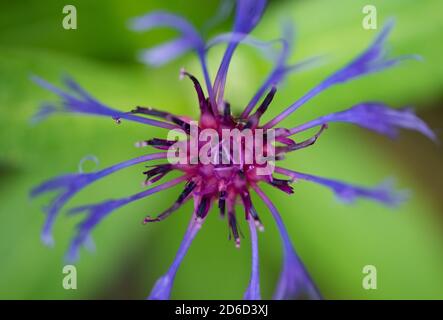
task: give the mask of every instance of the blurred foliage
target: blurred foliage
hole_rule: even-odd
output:
[[[117,127],[112,120],[64,115],[56,116],[36,126],[30,126],[29,119],[42,101],[55,100],[55,96],[39,88],[28,79],[33,73],[57,83],[63,74],[69,73],[99,100],[125,111],[135,105],[152,105],[178,113],[196,115],[197,107],[191,83],[178,81],[178,69],[183,66],[200,77],[197,60],[191,54],[161,69],[148,68],[135,61],[136,50],[154,45],[174,35],[169,29],[142,34],[129,33],[125,25],[129,18],[159,8],[181,13],[200,27],[215,13],[219,2],[202,0],[150,1],[85,0],[69,1],[78,9],[78,29],[66,31],[61,26],[63,1],[28,1],[0,2],[0,114],[3,121],[0,130],[0,298],[17,299],[143,298],[148,294],[156,278],[165,272],[172,260],[186,227],[191,208],[187,206],[162,223],[142,227],[140,221],[148,213],[155,214],[168,206],[175,198],[178,188],[142,201],[115,212],[93,232],[97,249],[95,255],[83,251],[78,265],[78,290],[68,292],[61,287],[63,256],[78,219],[62,215],[56,223],[56,247],[51,250],[40,244],[39,235],[44,218],[41,208],[51,197],[31,202],[28,197],[29,189],[41,181],[59,174],[74,171],[84,155],[95,154],[100,160],[100,169],[144,152],[133,147],[133,142],[153,136],[163,137],[163,131],[125,122]],[[365,185],[374,185],[388,176],[395,176],[400,187],[413,190],[412,199],[395,211],[363,200],[350,207],[336,202],[328,190],[308,183],[296,183],[293,197],[267,189],[280,210],[300,255],[326,298],[344,299],[443,298],[443,247],[441,189],[429,188],[441,170],[441,152],[430,142],[413,134],[404,134],[399,141],[380,142],[380,137],[346,125],[332,126],[315,147],[298,152],[285,160],[285,164],[294,169]],[[291,126],[328,112],[343,109],[363,100],[383,100],[395,106],[413,105],[440,126],[443,81],[442,0],[374,0],[380,24],[390,17],[396,17],[397,25],[389,41],[393,54],[417,53],[424,57],[424,62],[407,62],[396,68],[331,89],[306,105],[285,123]],[[282,19],[294,20],[297,27],[297,41],[294,61],[317,55],[325,55],[324,63],[311,70],[292,76],[280,89],[268,116],[275,114],[367,46],[376,33],[361,28],[362,10],[367,0],[306,1],[272,1],[254,36],[271,40],[280,34]],[[241,298],[249,277],[250,253],[247,235],[239,251],[227,239],[227,225],[213,213],[196,239],[178,274],[173,293],[173,298]],[[230,71],[227,97],[237,111],[245,104],[271,67],[252,49],[239,48]],[[270,298],[280,270],[281,254],[279,238],[273,222],[265,207],[257,202],[267,230],[259,236],[263,295]],[[92,203],[137,192],[140,186],[142,165],[119,173],[86,189],[68,205]],[[378,270],[378,290],[366,291],[361,286],[363,265],[374,264]],[[222,52],[221,47],[210,53],[210,70],[215,71]],[[431,171],[429,185],[418,172],[428,163]],[[218,27],[216,31],[228,31],[232,18]]]

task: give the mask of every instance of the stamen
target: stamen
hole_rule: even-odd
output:
[[[269,183],[273,186],[279,189],[284,192],[289,194],[293,194],[294,192],[292,186],[290,186],[290,183],[292,183],[292,180],[279,179],[277,178],[272,177],[272,179]]]
[[[256,226],[260,231],[264,231],[264,227],[263,226],[256,210],[252,204],[252,203],[249,192],[246,191],[241,194],[241,196],[245,209],[245,216],[248,221],[251,216],[254,221]]]
[[[176,116],[167,112],[162,111],[155,109],[151,107],[145,107],[137,106],[135,109],[131,110],[131,113],[138,114],[143,114],[156,117],[162,118],[174,123],[175,124],[182,128],[185,132],[189,134],[190,132],[190,125]]]
[[[210,206],[210,197],[208,196],[203,196],[201,200],[200,201],[196,214],[197,218],[199,218],[203,220],[206,216],[209,210]]]
[[[248,192],[246,191],[242,193],[241,192],[241,197],[244,205],[245,211],[245,218],[248,219],[251,206],[252,206],[252,203]]]
[[[240,238],[237,223],[235,215],[235,211],[231,207],[232,211],[230,210],[228,214],[228,221],[230,229],[234,238],[236,247],[239,248],[240,246]]]
[[[195,188],[197,184],[193,181],[189,181],[186,185],[183,191],[179,196],[175,203],[169,208],[155,218],[151,218],[150,216],[146,216],[143,221],[143,225],[144,224],[151,222],[158,222],[163,220],[167,218],[168,217],[181,206]]]
[[[259,116],[263,115],[266,111],[268,107],[272,101],[275,95],[277,88],[276,90],[276,86],[273,86],[270,91],[265,98],[261,104],[258,108],[256,112]]]
[[[185,76],[189,77],[193,83],[196,91],[199,102],[200,109],[202,114],[207,112],[209,111],[213,112],[208,107],[207,100],[205,96],[202,88],[199,82],[196,77],[186,71],[182,67],[180,74],[181,75],[181,79]]]
[[[279,137],[275,137],[275,140],[283,144],[290,146],[294,145],[296,143],[290,138],[281,136]]]
[[[263,232],[264,231],[264,227],[262,223],[254,206],[251,206],[250,211],[249,211],[251,215],[254,220],[255,224],[259,231]]]
[[[130,111],[131,113],[138,114],[143,114],[166,119],[170,114],[167,112],[155,109],[151,107],[146,107],[136,106],[136,108]]]
[[[261,117],[266,111],[268,107],[272,101],[276,92],[276,88],[277,87],[273,86],[269,93],[268,93],[263,101],[254,114],[250,116],[244,128],[253,128],[257,127],[258,124]]]
[[[170,164],[161,164],[163,165],[159,165],[155,166],[155,168],[148,170],[142,173],[147,176],[145,181],[145,185],[149,185],[161,179],[162,178],[173,169],[172,165]]]
[[[148,145],[155,146],[171,146],[177,141],[173,141],[159,138],[154,138],[152,139],[147,141]]]
[[[220,191],[219,196],[219,200],[218,205],[220,212],[221,219],[222,218],[224,218],[226,210],[226,191]]]
[[[190,133],[190,124],[183,121],[183,120],[174,117],[171,121],[178,125],[188,134]]]
[[[278,147],[276,148],[276,152],[277,154],[289,152],[302,149],[310,146],[314,144],[317,140],[324,130],[328,128],[328,124],[323,124],[320,130],[312,137],[300,143],[297,143],[283,147]]]
[[[226,120],[231,119],[231,107],[230,103],[226,102],[224,103],[223,116],[225,119]]]
[[[173,141],[164,139],[156,138],[150,139],[152,140],[139,141],[135,143],[135,147],[140,148],[148,146],[151,146],[157,149],[164,150],[168,150],[169,148],[170,147],[178,141]]]
[[[148,146],[148,142],[146,141],[139,141],[135,142],[135,147],[138,148],[142,148]]]
[[[153,169],[151,169],[147,171],[143,172],[143,174],[147,175],[149,178],[154,176],[160,173],[171,170],[171,165],[169,164],[161,164],[163,165],[158,165]]]

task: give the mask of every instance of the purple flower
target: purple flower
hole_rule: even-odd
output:
[[[170,299],[173,282],[183,258],[204,222],[212,206],[217,206],[222,218],[226,219],[230,234],[236,246],[240,246],[239,215],[236,211],[235,204],[242,204],[245,218],[249,226],[252,249],[251,277],[243,299],[260,299],[259,265],[257,229],[263,232],[263,225],[251,198],[251,193],[255,192],[268,208],[278,227],[282,241],[284,262],[274,299],[321,299],[321,294],[297,254],[277,208],[259,186],[265,183],[288,194],[293,194],[292,181],[304,180],[319,184],[332,190],[339,200],[349,203],[363,197],[390,206],[397,205],[407,198],[404,192],[394,192],[391,184],[386,183],[370,188],[294,171],[277,166],[273,172],[262,174],[258,172],[273,161],[269,156],[273,147],[276,161],[282,159],[286,153],[312,146],[328,126],[335,122],[347,122],[392,137],[396,136],[400,128],[415,130],[436,141],[436,136],[425,123],[409,109],[392,109],[382,103],[370,102],[361,103],[347,110],[326,115],[290,129],[275,127],[306,102],[333,85],[345,82],[396,65],[407,57],[387,58],[383,47],[393,25],[390,21],[367,49],[350,63],[331,75],[267,123],[262,123],[261,118],[271,103],[280,83],[288,73],[299,68],[301,64],[292,64],[288,61],[291,55],[293,34],[291,27],[285,26],[283,36],[275,41],[265,42],[252,38],[249,34],[259,22],[266,5],[265,0],[237,0],[233,30],[206,42],[198,30],[183,18],[167,12],[155,12],[130,20],[131,29],[144,31],[159,27],[170,27],[180,32],[178,38],[154,48],[143,51],[140,56],[144,62],[153,65],[161,65],[190,50],[194,51],[201,62],[206,88],[202,87],[197,78],[182,69],[181,76],[190,78],[196,92],[200,114],[197,124],[200,130],[209,129],[221,136],[224,129],[245,133],[249,130],[255,137],[263,129],[275,129],[275,143],[265,148],[264,153],[268,156],[264,164],[256,158],[251,162],[232,163],[234,149],[224,147],[222,142],[217,143],[213,149],[216,155],[228,156],[228,163],[176,162],[167,161],[150,167],[142,173],[147,177],[144,184],[147,189],[133,195],[72,209],[71,214],[85,214],[67,253],[67,259],[73,262],[77,259],[81,246],[88,246],[92,230],[112,212],[125,205],[179,184],[184,184],[183,189],[175,201],[165,210],[154,217],[148,216],[142,222],[146,224],[162,221],[179,209],[185,202],[192,199],[195,204],[189,225],[174,261],[169,269],[155,284],[149,299]],[[47,210],[47,217],[42,234],[43,242],[52,244],[52,227],[61,209],[78,192],[92,183],[124,168],[158,159],[169,159],[171,149],[177,144],[189,147],[192,143],[192,122],[188,117],[176,115],[149,107],[136,106],[128,112],[116,110],[101,103],[86,92],[70,78],[65,81],[69,91],[62,90],[35,76],[36,83],[55,93],[61,98],[61,105],[44,105],[36,116],[37,120],[57,112],[64,112],[105,116],[119,123],[126,120],[170,130],[181,130],[187,138],[178,142],[162,138],[154,138],[136,143],[138,147],[152,147],[163,152],[141,156],[96,172],[67,174],[45,182],[32,191],[33,196],[58,190],[58,194]],[[240,43],[249,44],[274,57],[274,68],[240,115],[232,115],[229,103],[223,99],[230,61]],[[227,41],[227,47],[214,80],[210,76],[206,62],[206,53],[214,44]],[[301,141],[293,136],[315,127],[321,127],[311,138]],[[177,178],[160,183],[173,170],[182,174]],[[281,43],[281,48],[277,55],[271,47],[275,43]],[[191,160],[193,154],[185,152],[184,159]],[[202,151],[205,146],[197,142],[197,151]],[[270,136],[266,135],[264,140],[269,141]],[[172,154],[182,160],[183,156]]]

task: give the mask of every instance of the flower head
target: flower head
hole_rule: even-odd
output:
[[[193,75],[184,70],[179,74],[190,79],[195,89],[200,115],[197,121],[147,106],[136,106],[132,110],[118,111],[99,102],[69,78],[65,81],[70,92],[59,89],[39,78],[34,78],[37,83],[59,95],[62,100],[61,107],[45,105],[36,117],[41,118],[56,112],[82,113],[108,117],[119,123],[126,120],[180,132],[182,138],[153,138],[135,143],[137,147],[151,147],[162,152],[142,156],[93,173],[68,174],[45,182],[32,191],[32,196],[55,190],[60,192],[47,210],[47,218],[42,235],[45,243],[52,243],[52,226],[62,207],[78,192],[89,184],[127,167],[157,159],[164,159],[163,163],[151,166],[143,173],[146,177],[143,186],[149,188],[134,195],[97,204],[82,206],[71,210],[72,214],[85,213],[86,217],[80,224],[67,254],[68,260],[76,260],[80,246],[88,243],[91,231],[112,212],[125,205],[182,183],[184,188],[169,208],[155,216],[147,216],[143,221],[144,225],[162,221],[179,209],[187,201],[193,199],[194,208],[186,234],[171,267],[156,283],[149,297],[153,299],[169,299],[176,273],[185,254],[206,219],[211,207],[217,207],[221,217],[225,219],[235,246],[240,247],[239,220],[246,219],[249,226],[252,249],[252,269],[250,282],[244,295],[244,299],[260,299],[258,239],[256,230],[263,231],[263,224],[250,196],[255,192],[268,208],[279,229],[283,245],[284,259],[282,271],[275,295],[276,299],[308,298],[320,299],[320,293],[297,254],[277,208],[261,188],[260,184],[267,184],[287,194],[293,194],[292,181],[305,180],[327,187],[342,201],[350,203],[362,197],[387,205],[396,205],[405,199],[404,193],[395,192],[388,183],[373,188],[363,187],[275,166],[288,153],[312,146],[331,124],[338,122],[350,123],[391,137],[395,136],[399,128],[415,130],[434,140],[435,136],[428,126],[409,109],[392,109],[380,102],[364,102],[343,111],[326,115],[292,128],[277,127],[282,121],[305,103],[329,87],[396,65],[407,57],[387,58],[384,52],[384,44],[393,25],[389,22],[369,47],[350,63],[331,75],[267,123],[263,123],[262,116],[270,106],[277,91],[277,86],[290,71],[296,70],[298,65],[289,64],[293,33],[287,26],[282,38],[277,41],[281,45],[281,51],[276,55],[274,68],[240,115],[232,114],[229,102],[224,99],[225,86],[231,59],[239,44],[248,43],[263,51],[269,49],[270,44],[252,38],[248,35],[260,21],[266,5],[264,0],[237,0],[233,31],[206,42],[194,26],[181,17],[165,12],[156,12],[130,20],[131,29],[144,31],[159,27],[170,27],[179,31],[180,37],[158,47],[142,51],[141,59],[152,65],[161,65],[190,50],[196,51],[202,67],[205,87]],[[227,47],[214,80],[210,78],[206,61],[206,52],[218,42],[227,42]],[[315,127],[319,130],[310,138],[301,141],[296,134]],[[172,170],[182,173],[178,178],[162,182]],[[241,204],[245,211],[240,215],[236,210],[236,204]]]

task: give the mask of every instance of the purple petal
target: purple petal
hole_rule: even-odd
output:
[[[43,183],[31,190],[31,197],[35,197],[43,193],[59,190],[59,193],[46,210],[47,215],[41,236],[43,242],[47,245],[53,245],[52,229],[56,218],[64,205],[77,193],[88,185],[104,177],[117,171],[136,164],[156,159],[167,158],[167,153],[157,153],[132,159],[107,168],[94,173],[88,173],[70,174],[54,178]]]
[[[308,68],[318,62],[319,57],[314,57],[306,59],[297,64],[289,65],[288,60],[292,54],[294,38],[294,30],[293,25],[289,23],[285,23],[283,26],[283,36],[280,40],[282,47],[280,54],[276,60],[275,58],[275,64],[271,72],[247,105],[240,118],[246,119],[258,102],[259,100],[271,86],[275,86],[282,82],[286,78],[288,74],[298,72],[307,68]]]
[[[65,258],[68,263],[74,263],[78,260],[80,247],[85,244],[90,237],[90,233],[93,228],[104,218],[113,211],[127,203],[123,200],[110,200],[97,205],[84,206],[76,208],[69,211],[72,213],[79,213],[84,211],[88,211],[88,215],[78,226],[78,230],[76,235],[71,242],[70,246],[66,254]]]
[[[244,295],[244,300],[261,300],[260,286],[259,267],[258,241],[256,227],[256,223],[252,217],[249,217],[248,220],[252,250],[252,268],[250,281],[247,289]]]
[[[245,36],[251,32],[254,27],[258,24],[264,10],[266,4],[266,0],[238,0],[237,2],[234,25],[233,32],[235,34],[244,34]],[[225,52],[214,82],[214,92],[217,105],[222,105],[223,101],[225,85],[227,77],[228,68],[234,52],[239,43],[239,39],[233,39],[229,44]]]
[[[160,65],[177,57],[185,53],[193,47],[198,52],[203,53],[205,45],[203,40],[198,32],[192,24],[191,24],[182,17],[167,12],[157,11],[149,14],[131,19],[129,24],[131,29],[135,31],[146,31],[161,27],[169,27],[175,29],[181,33],[181,37],[162,46],[156,48],[156,54],[151,56],[146,62],[152,65]],[[168,60],[166,60],[158,54],[162,52],[168,56]],[[154,58],[160,59],[156,62]]]
[[[265,202],[277,224],[282,240],[284,252],[283,259],[283,267],[274,297],[274,299],[282,300],[297,299],[308,299],[317,300],[322,298],[315,285],[297,254],[288,234],[280,215],[272,202],[262,190],[256,185],[252,186],[261,199]]]
[[[212,87],[206,61],[205,50],[205,43],[199,33],[192,24],[182,17],[167,12],[157,11],[143,16],[134,18],[129,21],[129,25],[132,30],[139,31],[146,31],[160,27],[169,27],[175,29],[181,33],[181,37],[176,40],[150,50],[142,52],[142,57],[147,54],[148,54],[146,62],[152,65],[160,65],[169,61],[185,53],[191,48],[195,50],[198,56],[202,67],[209,96],[212,97]],[[161,52],[166,56],[160,56]]]
[[[247,105],[240,118],[247,118],[250,113],[257,104],[260,99],[272,85],[277,85],[283,81],[289,74],[298,72],[303,71],[315,65],[317,65],[320,60],[320,57],[311,57],[300,62],[292,65],[276,65],[273,70],[265,80],[262,85],[254,95],[250,101]]]
[[[386,39],[393,27],[393,22],[392,20],[388,22],[372,44],[359,56],[350,63],[327,78],[290,106],[277,116],[265,124],[264,128],[272,128],[312,98],[321,92],[322,92],[334,84],[343,83],[353,79],[391,67],[406,59],[418,59],[418,56],[403,56],[393,59],[387,59],[384,46]]]
[[[398,128],[403,128],[417,131],[434,141],[438,140],[435,133],[429,128],[425,122],[415,115],[412,109],[408,108],[400,109],[393,109],[381,103],[369,102],[357,105],[347,110],[323,116],[297,127],[291,129],[289,133],[294,134],[316,126],[331,122],[343,122],[352,123],[391,137],[396,137],[398,133]]]
[[[233,10],[235,5],[235,1],[233,0],[222,0],[218,8],[215,16],[211,18],[204,24],[203,29],[206,32],[224,21],[230,16]]]
[[[283,266],[278,283],[277,287],[274,294],[273,299],[278,300],[294,300],[296,299],[321,300],[322,297],[315,285],[310,278],[305,268],[294,250],[286,251]]]
[[[130,203],[141,199],[153,194],[170,188],[182,182],[186,179],[186,176],[180,177],[136,194],[125,198],[114,200],[110,200],[97,204],[78,207],[70,210],[71,215],[83,212],[87,212],[87,217],[79,225],[77,234],[72,241],[66,256],[67,262],[74,262],[78,259],[79,249],[89,239],[92,229],[107,216],[114,211],[119,208]]]
[[[33,124],[36,124],[42,121],[47,118],[54,113],[58,111],[58,110],[54,105],[45,103],[46,104],[42,104],[40,108],[38,110],[32,117],[30,122]]]
[[[33,76],[32,78],[37,84],[46,89],[53,92],[62,98],[62,108],[58,108],[45,104],[39,112],[34,116],[34,120],[40,120],[56,112],[68,112],[109,117],[115,120],[124,119],[162,128],[171,129],[177,128],[175,125],[155,120],[140,117],[113,109],[101,103],[88,94],[76,83],[71,79],[64,80],[68,87],[72,92],[72,94],[64,91],[54,86],[41,78]]]
[[[398,205],[405,201],[408,197],[408,193],[404,191],[400,192],[393,191],[392,181],[388,180],[374,188],[369,188],[351,185],[343,182],[311,175],[293,171],[284,168],[276,167],[275,172],[291,177],[295,179],[300,179],[314,182],[327,187],[331,189],[337,197],[340,200],[346,203],[353,203],[358,198],[367,198],[393,207]]]
[[[148,298],[148,299],[153,300],[166,300],[170,299],[171,292],[174,280],[178,269],[192,242],[201,227],[202,222],[193,215],[190,222],[186,233],[184,237],[177,253],[172,264],[166,274],[159,278],[156,282]]]
[[[206,45],[206,51],[210,50],[210,49],[219,44],[225,43],[236,42],[240,44],[247,45],[258,50],[264,57],[271,60],[275,60],[277,56],[276,48],[273,48],[274,44],[281,42],[280,40],[264,41],[255,38],[250,35],[246,35],[241,33],[236,33],[230,32],[217,35],[209,40]]]
[[[175,29],[181,33],[183,37],[187,39],[191,43],[193,47],[199,50],[204,49],[204,42],[195,27],[182,17],[168,12],[156,11],[143,16],[134,18],[129,21],[129,25],[132,30],[137,31],[146,31],[151,30],[155,28],[162,27],[169,27]]]
[[[163,44],[149,49],[145,49],[140,52],[139,56],[139,60],[149,65],[158,67],[163,65],[177,58],[185,53],[191,49],[191,45],[187,39],[183,38],[179,38]]]
[[[266,0],[237,0],[236,13],[234,25],[234,32],[243,33],[247,34],[251,32],[259,22],[261,18],[263,12],[266,5]]]
[[[266,79],[263,84],[252,98],[246,107],[241,116],[241,118],[246,118],[253,109],[260,99],[271,86],[276,85],[282,81],[286,73],[290,70],[295,71],[295,68],[289,69],[287,67],[288,60],[292,52],[294,39],[294,30],[293,25],[289,23],[285,23],[283,26],[283,36],[281,40],[282,48],[279,56],[277,59],[272,71]]]
[[[368,74],[379,71],[397,64],[401,61],[407,58],[418,58],[418,56],[403,56],[393,59],[389,59],[386,55],[385,44],[386,40],[394,26],[394,20],[389,20],[370,47],[349,64],[329,77],[324,82],[325,84],[330,85],[338,83],[342,83],[355,78]]]

